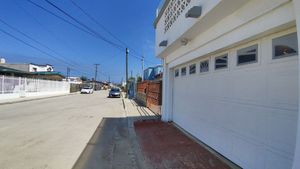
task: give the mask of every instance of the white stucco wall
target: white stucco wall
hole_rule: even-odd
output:
[[[40,97],[52,95],[59,95],[66,94],[70,93],[70,85],[68,82],[56,81],[43,80],[15,77],[11,77],[1,76],[0,79],[0,102],[5,102],[10,101],[16,99],[27,97],[34,97],[38,96]]]
[[[161,52],[165,62],[164,67],[164,76],[174,76],[174,69],[193,63],[197,63],[197,74],[178,78],[164,77],[163,113],[162,118],[166,121],[172,120],[192,134],[231,160],[244,168],[257,169],[279,169],[292,168],[297,135],[299,95],[299,71],[298,56],[276,60],[272,60],[272,39],[298,30],[295,23],[295,8],[292,1],[284,0],[251,0],[231,15],[227,16],[221,21],[202,33],[195,36],[187,46],[181,46],[172,51]],[[259,63],[239,67],[236,66],[236,50],[243,47],[249,46],[253,44],[259,44]],[[214,58],[223,52],[229,53],[229,68],[221,71],[212,71],[203,75],[199,74],[199,61],[208,56],[211,60],[209,68],[213,68]],[[295,169],[300,164],[294,164]]]
[[[256,39],[292,26],[295,25],[294,5],[288,0],[253,0],[250,1],[231,15],[225,18],[206,31],[194,37],[188,45],[179,47],[171,53],[166,58],[167,63],[170,63],[171,68],[175,66],[204,55],[216,52],[235,45]]]
[[[297,136],[295,152],[293,165],[293,169],[299,169],[300,167],[300,134],[300,109],[299,109],[298,118]],[[300,36],[300,0],[293,0],[295,11],[297,27],[298,39],[298,47],[300,50],[300,42],[299,44]],[[300,85],[298,87],[298,93],[299,101],[300,101]],[[299,63],[298,71],[300,71],[300,65]],[[298,107],[299,108],[300,102],[299,102]],[[300,82],[298,83],[300,84]],[[299,74],[300,76],[300,73]],[[300,78],[299,79],[300,81]]]

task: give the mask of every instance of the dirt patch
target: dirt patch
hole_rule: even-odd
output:
[[[143,121],[141,122],[135,122],[134,124],[136,133],[143,152],[148,163],[149,163],[156,169],[170,169],[168,168],[177,169],[230,169],[231,167],[226,164],[221,160],[202,146],[187,136],[178,129],[171,123],[164,123],[160,121]]]

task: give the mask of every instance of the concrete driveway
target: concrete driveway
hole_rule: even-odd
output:
[[[82,95],[78,94],[47,99],[4,105],[0,105],[0,169],[71,169],[95,131],[97,127],[103,118],[121,118],[125,116],[123,108],[122,100],[117,98],[113,99],[107,98],[107,91],[103,91],[88,95]]]

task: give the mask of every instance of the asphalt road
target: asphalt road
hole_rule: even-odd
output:
[[[123,118],[125,114],[123,108],[122,100],[118,98],[107,98],[107,91],[102,91],[89,95],[81,95],[79,94],[19,103],[4,105],[0,105],[0,169],[71,169],[93,135],[103,118]]]

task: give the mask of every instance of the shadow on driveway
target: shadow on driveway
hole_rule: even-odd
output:
[[[86,147],[73,167],[73,169],[130,169],[149,168],[144,166],[142,156],[138,146],[133,128],[128,121],[131,119],[125,118],[104,118],[100,124],[97,128],[94,134],[88,143]]]

